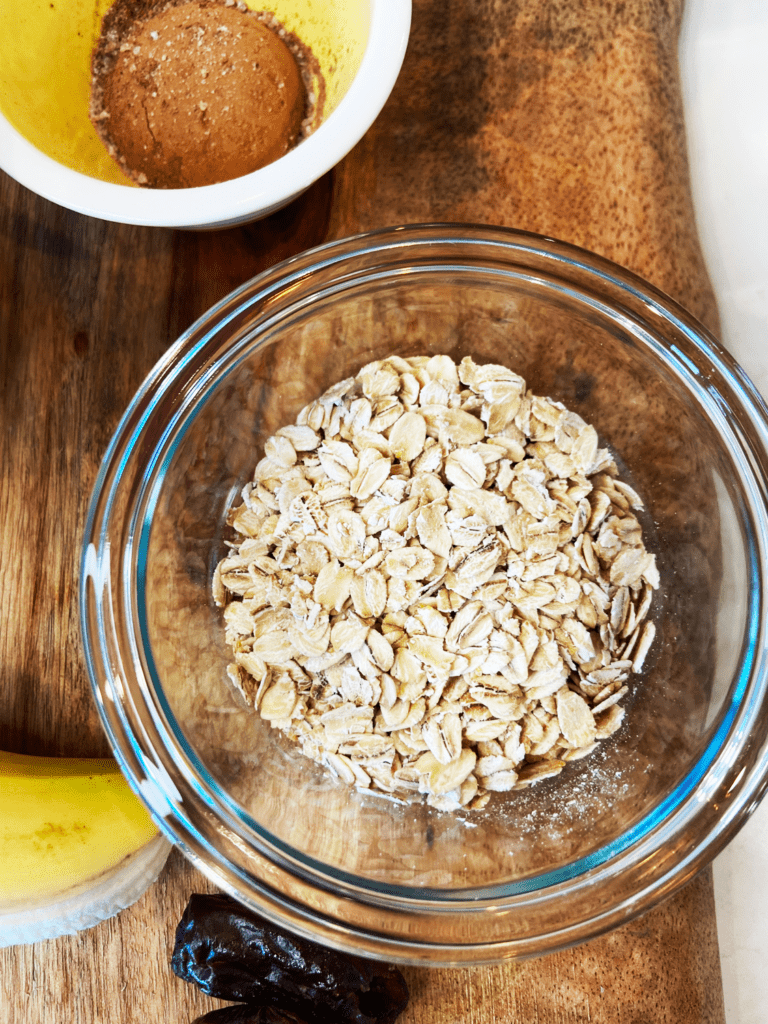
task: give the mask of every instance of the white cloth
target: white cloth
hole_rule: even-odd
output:
[[[764,0],[686,0],[680,56],[693,192],[700,238],[720,309],[723,341],[768,401],[768,60],[768,3]],[[727,1024],[765,1024],[768,1020],[768,799],[762,804],[714,865],[715,891]]]

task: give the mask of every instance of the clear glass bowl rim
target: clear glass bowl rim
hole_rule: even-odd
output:
[[[666,324],[677,339],[679,369],[701,381],[704,398],[719,380],[734,398],[722,412],[733,419],[740,472],[751,480],[760,553],[765,554],[768,531],[768,504],[763,484],[768,475],[768,409],[749,379],[716,339],[678,304],[626,270],[576,247],[528,233],[479,225],[434,224],[387,228],[326,244],[276,266],[235,290],[190,327],[153,368],[123,417],[105,455],[93,491],[83,545],[80,588],[81,621],[89,675],[104,727],[127,777],[165,832],[204,873],[245,903],[298,932],[337,947],[410,963],[480,963],[547,952],[591,937],[647,909],[682,886],[730,840],[756,806],[768,785],[768,689],[763,631],[764,579],[753,596],[750,660],[713,742],[709,763],[692,769],[685,789],[655,824],[623,842],[616,856],[580,868],[571,876],[564,868],[541,889],[521,885],[473,892],[405,893],[339,875],[264,837],[258,851],[270,882],[231,863],[216,845],[222,828],[252,843],[254,836],[208,773],[169,731],[150,680],[113,669],[135,669],[135,661],[121,650],[108,597],[110,573],[120,574],[124,600],[131,605],[130,569],[113,564],[117,524],[112,521],[115,499],[157,403],[185,382],[186,395],[179,420],[216,373],[216,363],[206,365],[200,354],[216,347],[216,336],[240,310],[265,308],[277,297],[277,318],[284,314],[279,295],[294,290],[308,302],[313,276],[319,268],[339,280],[353,261],[362,257],[400,269],[436,244],[459,263],[472,259],[473,248],[508,264],[543,263],[551,273],[578,274],[579,286],[610,293],[619,315],[640,318],[643,309]],[[540,902],[572,900],[578,890],[611,885],[617,873],[635,867],[663,844],[690,835],[671,867],[636,876],[636,887],[585,920],[567,922],[557,933],[508,937],[498,941],[443,943],[405,937],[376,919],[379,914],[408,915],[497,913],[513,915]],[[724,795],[722,812],[704,836],[694,834],[701,805]],[[370,918],[352,925],[344,920],[345,906],[363,907]],[[299,879],[290,896],[280,891],[280,880]],[[154,458],[176,428],[167,425]],[[218,824],[200,823],[212,810]],[[324,895],[328,905],[319,910],[316,897]],[[748,751],[749,765],[738,768]]]

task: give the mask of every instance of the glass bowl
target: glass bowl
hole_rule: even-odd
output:
[[[538,955],[583,941],[635,917],[677,890],[722,849],[760,800],[768,775],[765,615],[768,465],[766,408],[750,381],[710,334],[678,305],[633,275],[585,251],[530,234],[477,226],[427,225],[389,229],[329,244],[270,269],[223,300],[176,341],[146,379],[118,427],[98,474],[84,541],[81,582],[82,625],[93,689],[116,756],[167,836],[219,887],[291,930],[338,948],[405,963],[467,964]],[[252,473],[266,438],[332,384],[389,354],[443,354],[505,364],[524,376],[534,393],[553,397],[590,421],[646,503],[649,546],[656,551],[662,584],[652,612],[658,633],[641,678],[635,677],[623,727],[590,756],[526,790],[499,795],[477,813],[447,812],[353,790],[301,755],[239,700],[229,682],[221,612],[210,596],[213,570],[226,549],[226,514]]]

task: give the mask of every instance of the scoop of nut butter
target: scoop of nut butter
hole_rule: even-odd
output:
[[[203,186],[243,176],[277,160],[297,144],[310,120],[309,95],[305,82],[305,68],[311,58],[298,40],[269,16],[257,14],[233,0],[176,0],[163,4],[153,0],[117,0],[105,15],[92,61],[91,120],[109,153],[136,184],[150,188],[169,189]]]

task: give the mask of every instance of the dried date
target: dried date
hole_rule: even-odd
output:
[[[232,1006],[216,1009],[194,1020],[191,1024],[307,1024],[307,1022],[290,1012],[276,1009],[272,1007],[256,1007],[246,1004],[238,1004]]]
[[[230,1018],[243,1024],[281,1024],[280,1019],[254,1016],[271,1008],[297,1016],[307,1024],[393,1024],[408,1002],[408,988],[399,970],[359,957],[337,952],[282,931],[225,894],[192,894],[177,929],[171,967],[180,978],[195,984],[210,996],[245,1003],[246,1007],[225,1009],[252,1015]],[[209,1017],[205,1024],[227,1024],[229,1017]]]

